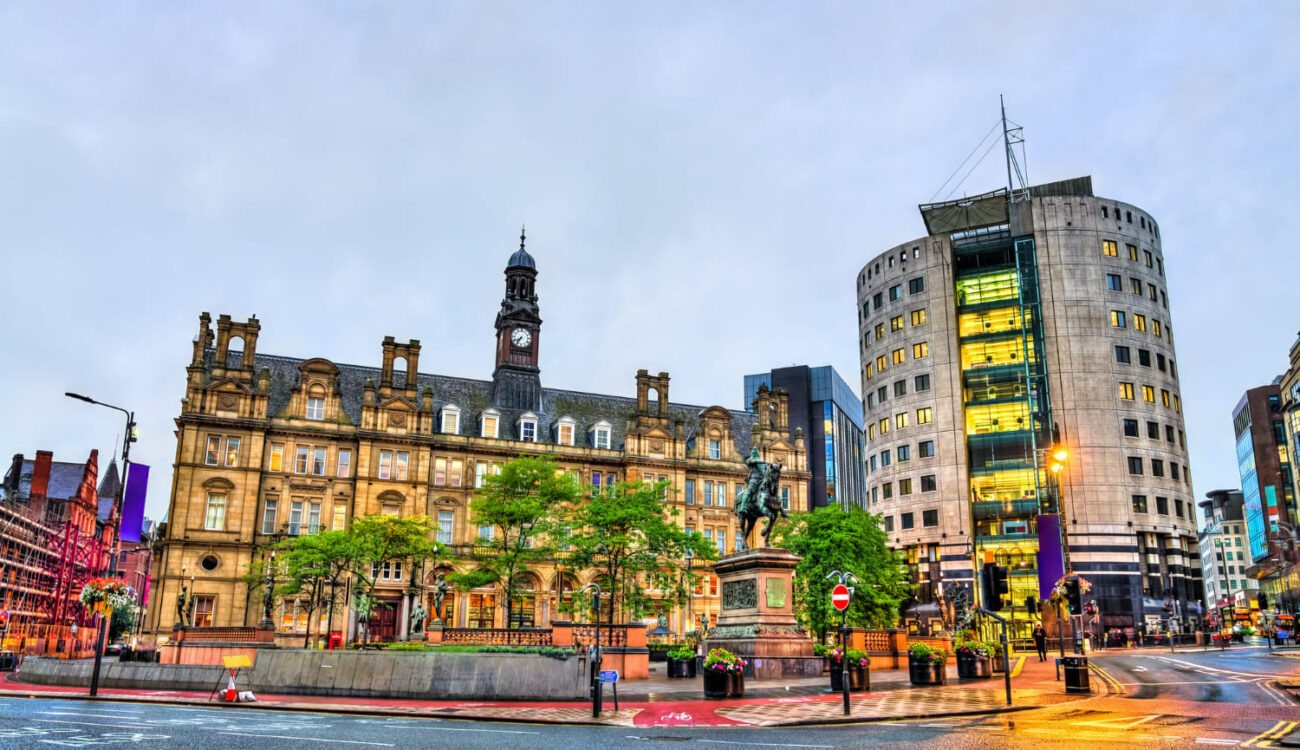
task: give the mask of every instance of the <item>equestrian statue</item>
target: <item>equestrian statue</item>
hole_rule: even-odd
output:
[[[761,533],[765,546],[770,547],[770,535],[778,517],[789,518],[782,506],[779,487],[779,479],[782,468],[782,462],[769,463],[761,460],[757,448],[752,448],[750,456],[745,461],[750,471],[746,487],[736,498],[734,512],[740,521],[740,537],[745,550],[752,549],[749,544],[749,538],[759,518],[766,516],[768,521]]]

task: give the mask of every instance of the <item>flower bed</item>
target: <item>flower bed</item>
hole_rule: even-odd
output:
[[[671,678],[693,678],[697,675],[695,653],[689,646],[682,645],[666,653],[668,667],[667,676]]]
[[[914,685],[946,685],[946,662],[947,654],[944,649],[930,646],[923,643],[914,643],[909,646],[908,652],[910,681]]]
[[[958,677],[962,679],[983,679],[992,677],[994,657],[998,650],[994,643],[974,640],[964,640],[956,643],[954,649],[957,659]]]
[[[744,697],[744,669],[746,661],[724,649],[718,648],[710,651],[704,662],[703,668],[704,678],[704,693],[706,698]]]
[[[846,652],[837,648],[829,652],[831,691],[836,692],[842,692],[845,667],[847,661],[847,669],[849,677],[849,691],[859,692],[869,690],[869,674],[868,669],[870,661],[864,650],[851,649]]]

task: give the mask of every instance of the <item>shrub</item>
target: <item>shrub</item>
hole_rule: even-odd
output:
[[[693,659],[695,654],[692,648],[687,645],[682,645],[667,652],[667,658],[680,661]]]
[[[990,658],[996,653],[991,644],[987,642],[972,640],[966,640],[955,643],[955,651],[958,655]]]
[[[909,645],[909,655],[916,660],[923,661],[942,662],[946,660],[947,655],[945,649],[934,647],[924,643],[913,643]]]
[[[743,670],[747,662],[743,659],[722,648],[717,648],[710,651],[706,658],[704,665],[704,669],[712,669],[720,671],[731,671],[738,672]]]
[[[813,644],[813,650],[814,656],[824,657],[829,655],[831,650],[827,645],[820,643]]]
[[[867,667],[869,664],[869,658],[864,650],[856,649],[849,649],[847,652],[847,657],[851,666]],[[833,663],[838,665],[845,656],[845,652],[837,648],[830,651],[830,655]]]

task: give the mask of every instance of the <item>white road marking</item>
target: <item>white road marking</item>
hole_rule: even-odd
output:
[[[244,736],[272,738],[296,740],[345,744],[352,744],[393,747],[395,745],[391,743],[383,743],[308,737],[258,734],[230,731],[222,731],[221,734]]]
[[[919,726],[932,727],[950,727],[955,726],[954,724],[942,723],[930,723],[924,724]]]
[[[704,743],[755,746],[788,747],[801,748],[815,748],[824,749],[831,748],[834,746],[792,744],[782,743],[763,743],[745,742],[716,740],[698,739],[696,742]]]
[[[1098,720],[1075,722],[1071,722],[1072,725],[1079,726],[1094,726],[1117,729],[1128,729],[1151,721],[1161,717],[1163,714],[1155,714],[1134,717],[1126,716],[1121,716]]]
[[[1231,745],[1235,745],[1239,744],[1237,740],[1215,738],[1204,738],[1199,737],[1195,740],[1199,744]]]
[[[41,722],[70,724],[92,726],[104,728],[130,728],[147,729],[152,727],[140,724],[105,724],[98,722],[82,722],[66,720],[46,719],[34,719],[34,721]]]

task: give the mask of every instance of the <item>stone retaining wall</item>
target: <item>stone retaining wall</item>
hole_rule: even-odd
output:
[[[322,651],[270,649],[261,651],[253,668],[245,671],[247,683],[241,678],[239,685],[269,695],[305,694],[350,697],[381,697],[441,699],[580,700],[589,696],[585,656],[551,657],[527,654]],[[103,662],[100,685],[109,688],[202,691],[225,686],[224,669],[216,666]],[[29,657],[23,664],[17,679],[34,684],[88,686],[93,664],[88,660],[72,661]]]

